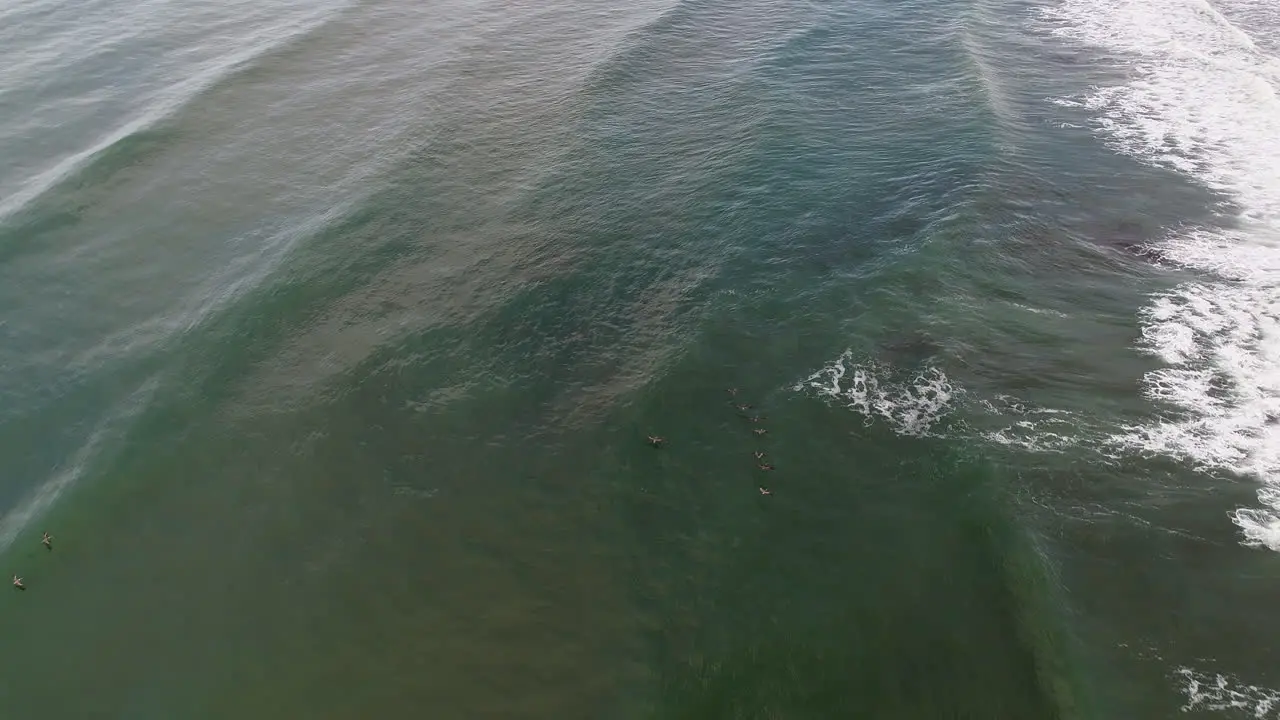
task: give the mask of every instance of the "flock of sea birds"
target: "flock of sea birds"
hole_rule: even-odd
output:
[[[760,423],[766,420],[765,416],[752,414],[753,406],[748,404],[735,403],[734,405],[744,418],[753,423]],[[762,471],[771,471],[775,468],[771,463],[767,462],[766,455],[762,450],[753,451],[753,456],[757,463],[757,467]],[[650,435],[647,438],[649,444],[655,448],[661,448],[666,443],[666,439],[660,436]],[[767,429],[755,426],[752,430],[754,437],[761,438],[768,433]],[[762,496],[768,496],[772,494],[768,487],[761,486],[757,488]],[[739,392],[737,388],[728,388],[727,391],[731,397],[736,398]]]
[[[753,423],[760,423],[765,420],[765,416],[752,414],[753,406],[734,402],[734,405],[744,418]],[[754,450],[753,456],[760,471],[774,471],[774,466],[768,462],[764,450]],[[656,449],[665,446],[666,438],[650,434],[647,438],[649,444]],[[15,589],[25,591],[26,587],[21,576],[13,574],[12,583]],[[41,541],[45,548],[51,551],[53,547],[52,542],[53,538],[48,532],[44,532]],[[761,438],[769,432],[764,427],[756,427],[751,430],[756,438]],[[761,486],[757,489],[762,496],[768,496],[773,493],[766,487]],[[726,391],[735,399],[739,392],[737,388],[730,388]]]
[[[16,574],[13,574],[12,583],[16,590],[25,591],[26,587],[23,581],[23,578]],[[53,538],[47,531],[43,533],[41,541],[45,548],[51,551],[53,548],[52,542]]]

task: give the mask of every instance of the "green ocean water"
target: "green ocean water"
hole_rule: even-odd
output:
[[[1143,304],[1191,276],[1142,250],[1170,227],[1226,221],[1214,191],[1116,150],[1088,129],[1088,109],[1046,102],[1124,77],[1122,63],[1037,29],[1042,5],[1008,0],[491,3],[190,4],[44,1],[0,6],[0,160],[0,559],[28,588],[0,594],[0,716],[60,718],[1063,718],[1272,717],[1275,554],[1242,546],[1227,513],[1255,502],[1256,481],[1165,454],[1117,451],[1114,436],[1161,415],[1142,383],[1161,361],[1140,351]]]

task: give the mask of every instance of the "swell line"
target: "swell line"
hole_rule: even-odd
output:
[[[260,30],[256,35],[259,42],[227,55],[159,92],[147,107],[86,147],[63,157],[50,166],[27,179],[16,191],[0,199],[0,224],[21,213],[42,196],[86,171],[112,148],[127,140],[153,129],[188,106],[210,89],[232,77],[253,67],[264,58],[289,46],[316,32],[341,12],[344,6],[316,11],[299,20],[274,24]],[[294,28],[284,35],[279,32],[290,25]]]

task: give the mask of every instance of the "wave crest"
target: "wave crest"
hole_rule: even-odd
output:
[[[1200,274],[1201,278],[1154,297],[1140,315],[1143,325],[1142,349],[1161,359],[1165,366],[1145,376],[1145,394],[1162,408],[1156,421],[1122,429],[1111,441],[1117,446],[1187,459],[1202,469],[1217,469],[1260,478],[1265,485],[1258,497],[1265,510],[1242,508],[1232,518],[1244,530],[1244,543],[1280,550],[1280,426],[1280,206],[1280,59],[1266,52],[1280,28],[1280,11],[1237,0],[1216,7],[1202,0],[1067,0],[1043,13],[1052,34],[1126,57],[1127,81],[1057,101],[1091,113],[1097,133],[1114,150],[1151,165],[1173,170],[1221,195],[1227,227],[1176,229],[1151,248],[1159,259]],[[1231,22],[1237,9],[1252,18],[1247,30]]]
[[[886,367],[872,363],[857,363],[851,350],[847,350],[837,358],[795,386],[796,391],[808,390],[838,400],[865,417],[868,424],[878,418],[887,423],[898,433],[913,436],[931,436],[933,430],[951,410],[956,391],[946,374],[937,367],[926,367],[905,380],[896,380]]]

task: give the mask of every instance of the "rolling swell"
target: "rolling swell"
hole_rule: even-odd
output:
[[[27,607],[15,646],[34,646],[51,627],[75,644],[61,677],[37,676],[12,652],[3,671],[31,688],[19,702],[56,710],[78,704],[254,717],[271,697],[298,715],[389,715],[427,706],[444,716],[599,717],[639,696],[657,716],[806,715],[1069,717],[1083,706],[1051,568],[1013,503],[1013,479],[960,437],[927,437],[953,410],[945,393],[881,393],[872,423],[776,387],[802,364],[850,341],[880,346],[894,382],[965,347],[962,333],[936,318],[964,305],[962,260],[980,257],[981,216],[1005,189],[991,182],[996,138],[950,12],[934,3],[841,7],[730,8],[714,1],[644,7],[600,31],[611,4],[480,4],[446,19],[433,4],[368,2],[319,33],[215,86],[177,116],[138,165],[121,158],[98,167],[107,197],[47,232],[92,230],[117,211],[148,210],[100,235],[82,259],[118,246],[129,287],[194,290],[75,357],[85,366],[161,344],[162,382],[121,439],[85,473],[105,479],[57,510],[58,527],[104,541],[40,578],[49,602]],[[730,385],[768,411],[768,437],[757,441],[724,397]],[[77,612],[75,586],[101,587],[96,614]],[[778,472],[758,477],[751,449],[777,456]],[[145,650],[149,663],[111,663],[122,645]],[[640,439],[657,431],[673,441],[657,452]],[[768,499],[754,485],[777,480]],[[149,242],[128,248],[139,227]]]
[[[128,157],[134,136],[164,132],[164,127],[179,125],[182,110],[221,84],[234,80],[235,76],[271,59],[273,54],[317,31],[332,18],[332,14],[323,12],[300,21],[290,32],[281,34],[276,27],[263,42],[217,58],[186,76],[175,77],[169,86],[156,93],[145,109],[83,150],[72,154],[25,182],[23,186],[0,201],[0,249],[13,242],[16,235],[26,235],[41,216],[68,203],[75,205],[74,192],[111,173],[123,157]],[[103,164],[105,168],[93,169],[92,164]],[[39,201],[39,207],[28,207]],[[55,197],[43,198],[52,192]]]
[[[930,457],[938,464],[893,471],[930,486],[935,482],[964,497],[963,501],[926,496],[915,501],[926,507],[945,507],[954,513],[947,520],[975,533],[959,546],[980,548],[981,564],[995,583],[990,591],[1002,616],[1010,621],[1019,646],[1035,671],[1035,682],[1053,718],[1093,717],[1093,699],[1069,628],[1073,616],[1047,550],[1031,528],[1037,514],[1025,501],[1043,491],[1020,476],[1004,461],[998,464],[990,438],[974,432],[966,418],[973,417],[974,398],[962,388],[954,387],[932,357],[914,374],[905,367],[855,361],[848,351],[840,359],[794,387],[835,400],[858,415],[871,435],[891,434],[902,455]],[[1042,440],[1050,433],[1042,426],[1038,431]],[[938,547],[950,547],[952,543],[940,542]],[[929,526],[946,524],[941,519]]]
[[[725,459],[703,451],[686,470],[701,480],[694,483],[644,473],[624,496],[635,547],[653,549],[634,561],[635,591],[653,629],[649,642],[659,673],[651,718],[812,716],[1091,718],[1089,692],[1067,630],[1070,615],[1049,565],[1017,518],[1023,511],[1012,504],[1010,477],[959,442],[899,436],[883,424],[859,430],[857,459],[849,452],[849,425],[837,415],[815,425],[804,422],[831,412],[815,404],[789,404],[774,406],[772,455],[792,464],[805,455],[822,460],[777,480],[769,506],[725,512],[742,489],[731,476],[702,474]],[[996,664],[975,664],[971,660],[978,648],[1000,648]],[[699,432],[701,442],[733,428]],[[809,429],[804,438],[786,429],[793,423]],[[689,403],[701,400],[691,384]]]
[[[616,88],[606,93],[589,81],[586,89],[562,104],[554,87],[524,96],[508,92],[502,104],[476,116],[448,109],[430,137],[412,150],[389,178],[388,189],[367,199],[368,207],[396,208],[367,229],[352,227],[331,236],[361,248],[386,247],[358,261],[378,268],[368,277],[346,264],[320,274],[365,278],[343,290],[335,287],[325,310],[304,324],[308,329],[285,344],[263,379],[282,376],[331,377],[395,351],[402,341],[417,346],[428,332],[452,332],[452,327],[472,322],[497,329],[543,328],[550,337],[534,335],[519,354],[574,390],[557,404],[557,413],[581,414],[646,382],[669,349],[656,340],[687,321],[688,297],[714,271],[715,254],[707,255],[705,242],[689,242],[710,220],[705,209],[693,211],[679,185],[693,178],[708,179],[705,165],[690,175],[654,162],[652,152],[663,138],[636,133],[622,153],[616,144],[595,142],[612,118],[634,112],[633,102],[651,102],[658,97],[636,88]],[[483,221],[431,203],[438,190],[473,197],[470,208],[484,207]],[[446,293],[465,267],[496,281],[476,283],[460,306],[447,301]],[[506,151],[481,168],[467,165],[477,136]],[[505,62],[503,72],[487,76],[518,90],[525,88],[520,66]],[[522,125],[518,144],[510,111],[521,109],[521,124],[545,112],[547,132]],[[635,271],[638,260],[674,251],[680,261],[667,257],[662,271]],[[297,372],[304,357],[334,357],[324,370]],[[528,283],[495,282],[512,271]],[[386,315],[373,310],[394,298],[394,309]],[[563,135],[565,125],[586,131],[577,138]],[[731,153],[723,157],[728,172],[740,158]],[[342,348],[335,356],[315,351],[315,347]],[[414,237],[425,229],[433,234],[425,243]],[[447,178],[435,170],[441,164],[451,168]],[[446,61],[462,70],[462,57]],[[495,165],[512,174],[494,176]],[[508,370],[527,375],[530,366]],[[468,108],[465,94],[455,107]],[[508,49],[529,49],[515,42]]]
[[[11,216],[0,218],[0,263],[9,263],[34,253],[68,251],[82,239],[72,234],[81,221],[84,213],[96,205],[100,197],[110,192],[108,185],[121,174],[146,163],[147,158],[161,153],[181,138],[172,127],[159,126],[141,127],[126,132],[87,154],[85,162],[73,171],[31,195],[29,203],[17,204]]]
[[[581,76],[565,67],[566,83],[543,83],[536,70],[547,53],[571,57],[584,74],[592,65],[595,50],[545,46],[540,38],[503,37],[503,53],[486,53],[487,41],[441,58],[454,75],[484,77],[461,93],[458,81],[442,83],[437,92],[452,102],[434,106],[430,132],[421,132],[349,223],[308,244],[334,252],[302,258],[294,266],[299,285],[311,284],[310,296],[328,287],[297,335],[284,341],[276,356],[249,379],[248,388],[266,382],[279,397],[305,397],[305,390],[359,367],[372,367],[407,347],[420,347],[471,324],[483,335],[519,335],[530,326],[546,329],[515,349],[526,364],[503,367],[506,374],[525,375],[545,361],[549,377],[573,377],[584,364],[609,369],[608,362],[579,356],[583,339],[598,344],[603,327],[613,336],[628,327],[662,322],[648,312],[674,303],[694,276],[677,270],[662,278],[649,273],[602,276],[599,254],[609,254],[611,247],[588,244],[595,230],[612,222],[605,214],[626,201],[625,194],[598,182],[601,168],[617,160],[602,156],[572,132],[582,99],[565,100]],[[586,327],[596,308],[612,307],[621,292],[634,300],[630,311]],[[592,182],[588,196],[568,206],[552,199],[585,178]],[[576,317],[583,332],[566,332],[573,340],[556,341],[564,323]],[[580,412],[590,403],[564,400],[560,405],[565,412]],[[576,386],[600,389],[609,385],[607,376],[595,383],[579,378]],[[643,353],[627,353],[615,346],[614,351],[647,368]],[[479,141],[493,151],[478,161],[475,150]],[[657,326],[631,337],[651,342]],[[322,367],[306,360],[317,355],[330,358]],[[620,377],[635,376],[634,371],[610,369]],[[349,282],[331,286],[329,277],[342,277]],[[291,389],[277,384],[291,376]],[[588,298],[609,298],[592,306]],[[504,22],[524,27],[516,17]]]
[[[178,381],[165,370],[167,341],[189,330],[270,269],[270,242],[238,257],[194,268],[183,278],[177,265],[152,273],[157,258],[178,249],[193,225],[177,204],[138,213],[166,173],[165,163],[199,137],[190,132],[190,121],[206,98],[257,64],[270,62],[275,52],[321,27],[331,15],[311,8],[304,17],[279,19],[262,33],[244,32],[250,42],[176,74],[152,96],[142,93],[141,112],[88,148],[66,156],[0,201],[0,275],[3,279],[1,329],[6,341],[0,355],[7,372],[0,393],[5,399],[0,443],[13,457],[0,506],[9,509],[3,521],[5,535],[12,535],[50,509],[55,499],[84,478],[96,475],[131,433],[130,427],[147,405]],[[148,238],[146,215],[165,216],[181,218]],[[120,75],[121,94],[129,90],[128,77]],[[129,219],[137,221],[130,229],[120,228]],[[74,24],[72,16],[57,21]],[[66,57],[78,57],[67,47]]]
[[[680,0],[628,32],[591,71],[582,91],[586,99],[621,97],[634,85],[652,84],[660,76],[673,80],[668,91],[678,94],[712,91],[723,85],[748,80],[753,66],[769,58],[771,50],[787,42],[787,38],[821,22],[824,15],[811,6],[792,3],[770,6],[733,6],[720,0]]]
[[[215,367],[193,365],[204,410],[229,407],[249,410],[236,421],[250,422],[272,411],[360,398],[359,377],[401,394],[411,382],[420,394],[457,386],[462,400],[518,379],[551,381],[527,406],[506,410],[512,433],[538,433],[581,405],[583,396],[626,397],[680,372],[679,355],[662,366],[644,349],[673,343],[669,316],[689,328],[700,316],[679,313],[687,287],[714,273],[715,249],[735,247],[730,232],[768,217],[748,208],[722,218],[719,229],[666,193],[657,204],[634,182],[613,185],[592,173],[618,161],[618,155],[598,149],[529,188],[475,200],[508,210],[506,222],[479,222],[432,199],[456,180],[433,173],[433,163],[457,157],[469,139],[464,127],[450,127],[410,153],[381,190],[305,244],[334,251],[323,258],[299,258],[293,277],[255,292],[211,324],[183,355],[193,364],[235,337],[241,343]],[[794,557],[814,550],[804,544],[829,532],[836,540],[799,569],[776,560],[774,582],[810,591],[829,582],[826,568],[846,566],[848,548],[874,548],[881,533],[893,538],[881,552],[885,563],[833,591],[812,616],[827,621],[796,632],[761,629],[734,642],[711,608],[701,608],[709,650],[692,665],[670,651],[659,705],[679,718],[753,699],[799,709],[821,697],[825,707],[890,711],[967,708],[980,717],[1010,708],[989,705],[987,687],[998,680],[1017,683],[1010,717],[1068,717],[1078,701],[1065,664],[1047,570],[1026,536],[1004,516],[993,490],[965,503],[966,493],[992,480],[959,462],[940,470],[923,461],[890,474],[915,479],[896,492],[892,523],[874,517],[872,487],[832,501],[849,478],[821,474],[802,490],[812,507],[829,507],[817,530],[797,538]],[[966,648],[984,633],[949,640],[942,617],[900,648],[896,639],[939,610],[933,599],[958,595],[965,609],[980,608],[992,634],[1014,650],[1008,667],[968,671]],[[956,196],[934,197],[975,164],[933,164],[932,182],[903,178],[895,186],[942,221]],[[569,205],[548,203],[568,171],[594,180],[591,193]],[[915,601],[887,614],[861,595],[880,586],[907,589]],[[403,353],[437,372],[437,386],[397,378]],[[764,154],[743,153],[724,157],[726,173],[786,151],[776,135]],[[949,561],[982,567],[980,589],[965,588],[947,574]],[[640,174],[659,186],[679,169],[620,164],[617,179]],[[902,457],[921,456],[915,439],[897,439],[878,431],[876,439]],[[755,252],[762,267],[795,236],[765,236]],[[922,686],[904,679],[932,672],[947,688],[913,701]],[[811,526],[810,519],[783,512],[771,537],[787,538],[789,526]],[[472,303],[456,300],[459,280],[470,275],[478,280]],[[654,582],[661,588],[680,583],[653,557]],[[764,588],[765,601],[796,615],[786,594]],[[472,346],[503,348],[485,364],[472,361]],[[728,606],[737,602],[728,580],[711,594]],[[739,561],[729,567],[743,581],[760,568]],[[780,55],[775,72],[804,56],[801,42],[796,56]],[[567,206],[577,211],[553,221],[542,212]],[[673,258],[659,271],[636,258]],[[628,203],[630,223],[618,224],[617,203]],[[619,404],[586,405],[593,419]],[[739,607],[741,627],[753,628],[750,607]],[[640,225],[642,207],[657,219],[657,228]],[[960,521],[943,513],[959,504],[966,510]],[[684,617],[681,598],[668,596],[664,599]],[[778,677],[799,678],[791,687],[770,684]],[[417,441],[438,454],[443,440]],[[931,234],[928,224],[912,239],[923,243]],[[607,97],[599,101],[601,123],[608,115]],[[955,548],[951,554],[929,555],[935,547]],[[550,442],[563,443],[567,434],[558,429]],[[570,227],[613,230],[579,234]],[[911,538],[912,528],[938,534]],[[824,176],[805,178],[816,189]],[[633,483],[653,486],[648,476]]]

